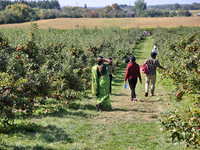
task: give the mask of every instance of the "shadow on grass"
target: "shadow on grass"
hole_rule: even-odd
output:
[[[84,110],[96,110],[96,107],[93,105],[88,104],[83,106],[82,105],[78,106],[75,108],[70,108],[70,110],[72,110],[81,110],[77,112],[77,111],[76,112],[68,111],[64,109],[58,111],[52,112],[54,113],[49,113],[48,116],[54,117],[58,117],[62,118],[68,115],[72,116],[76,116],[86,118],[88,118],[88,115]],[[91,115],[91,114],[89,115],[90,117]],[[84,111],[81,111],[82,110]]]
[[[24,137],[30,141],[33,140],[33,141],[37,140],[41,140],[46,142],[49,143],[57,142],[62,141],[62,143],[73,143],[74,141],[67,133],[66,135],[66,131],[61,128],[54,125],[49,125],[45,127],[34,123],[21,122],[17,124],[13,124],[8,127],[4,128],[5,132],[7,132],[3,134],[8,134],[9,137],[19,136],[19,137],[23,136]],[[21,146],[7,145],[3,142],[1,142],[1,147],[0,149],[9,149],[20,150],[35,149],[35,150],[39,149],[41,150],[46,149],[46,146],[45,148],[41,146],[37,145],[33,147],[27,146]],[[52,149],[50,148],[48,148],[48,149]]]
[[[112,86],[122,86],[119,84],[113,84],[112,82]]]
[[[128,96],[128,94],[120,93],[117,94],[115,93],[111,95],[116,96]]]
[[[147,103],[158,102],[163,101],[163,99],[159,99],[157,100],[141,100],[139,101]]]
[[[93,99],[93,96],[89,96],[89,94],[84,95],[84,98],[89,100]]]
[[[80,110],[81,109],[86,110],[96,110],[96,106],[89,104],[88,104],[81,106]]]
[[[135,112],[148,113],[154,113],[154,111],[150,111],[142,110],[136,108],[130,109],[122,109],[118,108],[114,108],[111,110],[109,111],[117,111],[128,112],[132,112],[130,111]]]
[[[110,111],[120,111],[125,112],[136,111],[140,111],[137,109],[124,109],[118,108],[114,108]]]
[[[6,145],[2,145],[1,150],[13,149],[14,150],[47,150],[45,149],[51,150],[55,150],[55,149],[47,147],[39,146],[41,145],[35,144],[37,145],[32,147],[30,146],[12,146],[8,145],[10,146]]]
[[[76,116],[85,118],[89,118],[88,117],[88,113],[83,110],[96,110],[96,106],[92,104],[86,104],[82,105],[78,103],[75,103],[69,107],[65,107],[58,110],[52,111],[54,112],[43,113],[39,115],[38,114],[34,114],[27,116],[24,114],[25,115],[20,115],[19,114],[18,119],[24,119],[31,118],[40,119],[42,117],[46,117],[48,116],[53,117],[57,117],[62,118],[68,116]],[[46,107],[45,111],[50,109]],[[78,111],[74,111],[72,110],[80,110]],[[91,115],[91,114],[89,115],[90,117]]]

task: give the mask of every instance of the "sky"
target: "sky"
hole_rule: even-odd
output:
[[[108,5],[110,5],[110,6],[115,3],[120,4],[125,4],[129,5],[134,6],[134,2],[137,0],[58,0],[62,8],[62,6],[75,6],[84,7],[84,3],[85,5],[86,3],[87,7],[98,7],[100,6],[104,7]],[[161,0],[144,0],[147,4],[147,6],[151,5],[155,5],[172,4],[178,3],[181,4],[191,4],[195,2],[200,3],[200,0],[169,0],[165,1]]]

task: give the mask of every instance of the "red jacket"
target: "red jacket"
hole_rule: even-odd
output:
[[[126,74],[124,80],[125,81],[128,79],[139,77],[140,82],[141,80],[140,67],[139,66],[136,62],[132,63],[132,62],[127,65]]]

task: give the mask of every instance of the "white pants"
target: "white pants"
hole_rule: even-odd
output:
[[[154,95],[155,84],[156,82],[156,75],[151,75],[153,76],[146,75],[146,80],[145,87],[145,91],[148,92],[149,90],[149,85],[151,79],[151,95]]]

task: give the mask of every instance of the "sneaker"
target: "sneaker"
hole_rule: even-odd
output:
[[[112,95],[110,94],[109,94],[110,96]]]
[[[135,102],[138,100],[136,98],[132,100]]]
[[[146,92],[145,95],[146,98],[148,96],[148,92]]]
[[[133,98],[129,99],[132,101],[133,101]]]

